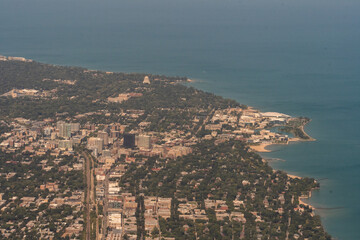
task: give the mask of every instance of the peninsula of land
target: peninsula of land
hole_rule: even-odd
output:
[[[288,144],[293,142],[312,141],[317,141],[305,132],[304,128],[306,124],[308,124],[311,120],[307,118],[300,117],[298,118],[294,118],[290,120],[281,126],[280,130],[283,132],[288,133],[295,135],[292,137],[288,137],[287,141],[267,142],[262,142],[255,144],[250,145],[250,148],[260,153],[268,152],[272,151],[268,148],[272,145],[279,144]],[[277,125],[280,126],[282,125]]]
[[[265,150],[266,144],[286,144],[294,140],[314,140],[304,132],[303,127],[310,119],[273,112],[263,112],[231,100],[184,85],[187,77],[170,77],[159,75],[118,73],[97,71],[76,67],[67,67],[44,64],[22,58],[0,56],[0,237],[11,239],[230,239],[331,239],[322,226],[319,216],[314,215],[313,208],[302,202],[301,198],[309,196],[312,189],[320,186],[314,179],[296,177],[271,168],[255,151]]]

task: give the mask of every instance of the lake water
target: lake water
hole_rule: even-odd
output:
[[[313,120],[305,130],[318,141],[271,147],[275,151],[263,155],[267,158],[277,158],[285,160],[272,162],[272,166],[300,176],[309,176],[320,180],[321,190],[313,192],[313,196],[308,202],[316,207],[328,232],[338,239],[360,239],[360,207],[358,203],[360,196],[360,19],[360,1],[356,0],[211,0],[184,0],[180,1],[162,0],[147,1],[143,0],[85,0],[16,0],[0,0],[0,54],[30,58],[42,62],[65,65],[74,65],[109,71],[144,72],[186,76],[197,81],[192,84],[199,88],[234,99],[264,111],[277,111],[296,116],[307,116]]]

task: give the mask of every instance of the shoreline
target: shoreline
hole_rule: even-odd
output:
[[[300,129],[303,133],[304,135],[308,137],[308,139],[303,139],[299,138],[299,141],[316,141],[316,139],[312,137],[307,133],[306,132],[304,129],[305,126],[310,122],[311,122],[311,120],[309,121],[302,126],[301,125]]]
[[[307,137],[309,137],[306,139],[297,137],[289,138],[287,142],[285,143],[269,143],[269,142],[256,145],[248,145],[250,149],[251,149],[256,152],[261,153],[268,153],[273,151],[267,148],[271,147],[269,146],[276,145],[287,145],[290,143],[299,142],[316,141],[316,139],[312,138],[310,135],[305,132],[304,127],[305,125],[311,121],[311,119],[304,124],[298,127],[299,130]],[[303,199],[307,199],[311,198],[311,194],[312,190],[310,190],[308,194],[308,196],[299,196],[298,199],[298,203],[299,201],[298,207],[300,207],[300,205],[303,205],[310,208],[310,209],[315,210],[315,209],[316,208],[309,204],[304,202]],[[289,178],[294,179],[302,179],[302,177],[286,173],[286,170],[285,172]],[[191,84],[195,82],[195,80],[189,78],[185,81]],[[248,105],[249,109],[253,109],[254,108],[249,106]],[[264,158],[262,159],[266,161]],[[312,213],[315,214],[315,212]]]
[[[304,202],[304,201],[301,200],[303,199],[307,199],[311,198],[311,190],[310,192],[310,196],[308,197],[299,197],[298,202],[299,200],[299,206],[302,205],[303,205],[313,210],[314,211],[317,209],[313,206],[309,204]],[[315,212],[312,213],[315,214]]]
[[[250,148],[256,152],[261,153],[271,152],[272,151],[266,148],[272,145],[276,145],[272,143],[261,143],[263,144],[255,145],[249,145]]]
[[[256,145],[249,145],[250,148],[256,152],[261,153],[268,153],[273,151],[267,148],[270,147],[274,145],[287,145],[291,143],[301,142],[312,141],[316,141],[314,140],[305,140],[295,137],[293,138],[289,138],[288,142],[286,143],[263,143]]]
[[[276,145],[277,144],[264,143],[262,144],[249,146],[251,149],[259,153],[263,153],[272,152],[271,150],[267,149],[266,148],[272,145]],[[303,199],[307,199],[311,198],[313,189],[308,192],[309,196],[299,196],[298,198],[298,202],[299,202],[298,206],[303,205],[313,210],[313,211],[317,209],[312,205],[303,201]],[[288,178],[295,179],[301,179],[304,178],[293,174],[290,174],[285,171],[286,175],[287,173]],[[292,140],[290,141],[289,139],[289,142],[294,142],[302,141],[301,139],[297,138],[292,138]],[[263,157],[263,161],[266,161],[269,165],[269,162],[265,159]],[[315,213],[316,212],[312,213],[315,214]],[[284,145],[286,144],[281,144]]]
[[[308,139],[306,139],[295,137],[296,138],[300,140],[298,141],[316,141],[316,139],[310,136],[304,129],[305,126],[312,121],[310,118],[309,120],[299,127],[299,128],[302,132]]]
[[[287,145],[292,143],[301,142],[307,142],[316,141],[316,139],[312,138],[310,135],[305,132],[304,127],[305,125],[311,121],[310,119],[308,122],[301,126],[299,128],[308,139],[304,139],[297,137],[295,137],[289,138],[287,143],[261,143],[257,145],[249,145],[249,148],[258,153],[268,153],[273,151],[267,148],[273,145]],[[308,192],[308,196],[299,196],[298,199],[298,203],[299,201],[298,207],[300,207],[300,205],[304,205],[304,206],[309,208],[313,211],[312,214],[315,215],[315,212],[316,208],[312,205],[303,201],[305,199],[309,199],[311,198],[313,189]],[[293,174],[290,174],[285,171],[286,175],[287,174],[288,178],[295,179],[301,179],[304,178]],[[265,161],[269,163],[266,159],[263,158],[263,161]]]
[[[298,206],[303,205],[307,207],[308,207],[314,211],[315,209],[316,211],[316,208],[310,204],[307,203],[303,201],[303,199],[307,199],[311,198],[312,194],[312,193],[313,188],[312,190],[310,190],[308,194],[310,195],[308,196],[299,196],[298,198],[299,204],[300,205]],[[295,175],[287,173],[287,176],[292,179],[302,179],[302,177]]]
[[[273,145],[288,145],[289,143],[304,142],[309,142],[316,141],[316,139],[311,137],[310,135],[305,132],[304,127],[307,124],[312,120],[310,120],[307,122],[303,125],[299,127],[303,134],[308,137],[308,139],[298,138],[300,137],[295,137],[289,138],[287,142],[285,143],[261,143],[257,145],[249,145],[250,148],[256,152],[261,153],[266,153],[271,152],[273,151],[267,148]]]

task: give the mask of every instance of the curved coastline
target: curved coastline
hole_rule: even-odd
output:
[[[263,143],[255,145],[249,145],[249,148],[258,153],[269,153],[274,151],[268,148],[272,147],[270,146],[281,145],[287,145],[292,143],[303,142],[307,142],[316,141],[316,139],[312,137],[306,132],[304,128],[307,124],[311,122],[311,119],[308,119],[301,123],[303,124],[296,129],[300,130],[302,136],[305,136],[303,137],[295,137],[289,138],[287,142],[285,143]],[[299,196],[298,198],[299,206],[302,205],[311,209],[315,212],[316,208],[310,204],[303,201],[304,199],[308,199],[311,198],[312,193],[313,189],[312,190],[308,192],[308,196]],[[301,179],[303,178],[301,177],[296,175],[290,174],[285,171],[288,177],[294,179],[294,178]],[[192,79],[188,79],[188,81],[187,81],[190,85],[196,82]],[[265,161],[269,163],[266,159],[262,157],[264,162]],[[253,107],[249,106],[247,108],[254,109]],[[316,179],[315,182],[317,182]]]
[[[275,145],[287,145],[290,143],[303,142],[316,141],[316,139],[310,136],[304,129],[304,127],[312,120],[309,120],[298,128],[305,137],[306,135],[306,138],[294,137],[288,139],[288,142],[284,143],[263,143],[256,145],[250,145],[250,148],[254,150],[255,152],[262,153],[272,152],[272,150],[268,148]]]
[[[276,144],[284,145],[289,143],[290,142],[312,141],[314,141],[316,140],[312,138],[304,131],[304,127],[309,121],[308,122],[301,126],[300,129],[307,138],[306,139],[296,138],[298,137],[291,138],[285,143],[264,143],[259,145],[255,145],[249,146],[256,152],[271,152],[271,150],[267,148],[270,147],[272,145],[278,145]],[[309,191],[308,196],[304,196],[304,195],[298,197],[298,202],[299,202],[298,206],[299,208],[303,208],[303,206],[307,207],[313,210],[315,210],[315,208],[309,204],[308,204],[301,200],[303,199],[310,198],[311,196],[311,191]],[[290,174],[287,174],[288,178],[295,179],[301,179],[302,177]]]
[[[266,153],[273,152],[270,148],[271,146],[280,145],[287,145],[290,143],[303,142],[316,141],[316,139],[312,137],[307,133],[305,132],[304,128],[310,121],[311,123],[311,119],[309,119],[309,120],[299,127],[299,129],[305,138],[294,137],[289,139],[287,143],[262,143],[258,145],[250,145],[249,147],[254,151],[258,153]],[[302,205],[311,209],[314,211],[317,209],[312,205],[303,201],[305,199],[310,199],[312,195],[312,191],[315,189],[311,189],[313,190],[309,191],[307,197],[306,195],[300,196],[298,198],[299,206]],[[302,177],[297,175],[291,174],[290,174],[285,171],[288,177],[292,179],[302,179]],[[266,161],[269,163],[266,159],[262,157],[264,161]],[[317,182],[316,179],[315,182]]]

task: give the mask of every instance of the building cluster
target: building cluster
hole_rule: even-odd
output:
[[[144,94],[140,93],[130,92],[132,93],[120,93],[118,96],[114,97],[108,97],[108,101],[110,102],[117,103],[121,103],[128,100],[129,99],[133,97],[140,97]]]
[[[169,130],[158,132],[149,130],[152,123],[148,116],[144,119],[144,110],[130,110],[122,111],[119,115],[124,118],[122,124],[114,123],[105,125],[85,124],[81,129],[76,129],[87,137],[86,145],[96,158],[98,163],[95,171],[96,183],[96,199],[104,208],[103,225],[109,227],[110,231],[103,230],[110,239],[116,239],[116,236],[131,235],[136,231],[136,221],[135,212],[137,205],[135,198],[131,193],[122,190],[119,186],[119,182],[129,165],[134,163],[138,166],[144,165],[148,158],[155,156],[165,159],[172,159],[192,153],[192,146],[201,140],[194,131],[195,127],[205,129],[209,134],[203,136],[202,139],[216,139],[216,141],[224,141],[230,139],[240,139],[250,143],[270,143],[287,142],[289,137],[270,130],[270,128],[286,124],[290,116],[278,113],[262,113],[254,109],[228,108],[230,109],[215,110],[207,114],[201,112],[195,116],[192,126],[186,129],[177,129],[175,124],[170,124]],[[145,224],[147,232],[151,231],[155,225],[158,229],[158,216],[166,218],[169,211],[160,208],[163,199],[149,196],[145,196],[145,205],[146,211]],[[206,212],[193,202],[184,200],[178,207],[182,217],[186,219],[208,221]],[[239,211],[229,212],[225,203],[218,200],[213,204],[218,219],[229,218],[244,222],[244,217]],[[63,136],[68,137],[72,135],[70,126],[58,127],[64,131]],[[141,117],[143,120],[130,130],[128,126]],[[163,166],[159,165],[152,171],[160,171]],[[241,203],[236,203],[235,208],[240,207]],[[212,204],[207,201],[208,206]]]
[[[110,194],[109,199],[107,211],[107,226],[109,229],[107,236],[107,239],[114,239],[114,238],[126,235],[131,239],[136,239],[137,233],[137,226],[136,211],[138,204],[135,197],[129,193],[118,193],[116,194]],[[144,196],[144,209],[145,207],[144,220],[145,230],[149,235],[155,229],[159,229],[159,218],[169,219],[171,214],[170,212],[171,208],[171,198],[167,198]]]
[[[279,133],[275,127],[284,126],[292,119],[291,116],[275,112],[267,112],[263,113],[257,110],[250,108],[247,109],[233,108],[226,109],[216,110],[210,120],[205,126],[205,129],[210,133],[204,136],[205,139],[227,139],[231,138],[240,139],[252,144],[263,144],[288,143],[290,136]]]
[[[54,79],[44,78],[43,81],[51,81],[62,84],[71,85],[75,85],[77,81],[78,80],[72,80]]]
[[[219,110],[213,110],[204,115],[205,110],[198,113],[187,128],[178,129],[176,123],[170,123],[167,131],[154,131],[150,129],[152,123],[142,110],[130,110],[122,111],[119,115],[123,119],[122,123],[100,124],[87,123],[82,125],[69,119],[55,122],[52,118],[41,121],[31,121],[26,119],[18,118],[7,124],[12,130],[2,134],[0,146],[4,152],[13,153],[19,151],[23,153],[29,153],[31,157],[48,155],[54,157],[53,161],[42,160],[40,164],[44,171],[51,171],[57,164],[59,171],[67,172],[83,170],[84,159],[70,165],[62,165],[62,156],[72,156],[77,155],[73,148],[77,145],[84,145],[96,159],[95,175],[96,181],[96,202],[103,206],[102,224],[103,228],[102,233],[110,239],[114,239],[126,235],[134,238],[137,229],[136,216],[137,203],[134,195],[120,188],[118,183],[130,165],[135,163],[137,167],[143,166],[148,159],[155,156],[164,159],[175,159],[193,152],[193,146],[201,140],[214,139],[221,142],[230,139],[240,139],[250,143],[275,143],[288,141],[288,136],[277,133],[269,128],[286,124],[290,117],[286,115],[277,113],[262,113],[253,109],[230,108]],[[49,208],[57,208],[65,205],[73,207],[75,211],[83,211],[84,191],[65,192],[59,187],[60,183],[55,181],[49,181],[39,185],[39,189],[55,195],[51,198],[40,198],[22,197],[20,206],[27,207],[34,203],[39,206],[43,203],[49,204]],[[171,208],[171,199],[151,196],[144,196],[145,216],[145,229],[149,234],[155,228],[159,229],[159,218],[169,219]],[[200,220],[207,222],[208,216],[205,210],[200,208],[196,202],[183,199],[179,199],[179,211],[182,218],[195,221]],[[209,208],[214,209],[217,219],[235,219],[240,222],[246,221],[243,215],[238,211],[230,212],[224,201],[207,199],[205,203],[205,209]],[[82,217],[70,220],[71,224],[62,225],[60,222],[55,231],[63,231],[64,236],[78,236],[83,229]],[[120,102],[138,95],[134,94],[120,94],[116,101]],[[76,117],[76,119],[91,116],[98,113],[88,113]],[[12,202],[0,200],[1,205],[6,208]],[[40,233],[44,236],[53,236],[49,229]],[[196,134],[203,128],[207,133],[201,137]],[[151,171],[158,172],[164,167],[160,164]],[[235,209],[241,206],[242,202],[234,202]],[[32,159],[24,159],[23,164],[29,163]],[[11,172],[6,175],[9,180],[12,176]],[[134,126],[133,122],[137,123],[131,130],[128,126]]]
[[[34,187],[33,191],[28,192],[28,188],[13,190],[6,188],[0,194],[0,219],[6,219],[7,212],[16,212],[18,208],[23,209],[29,213],[37,214],[34,220],[26,214],[23,219],[11,220],[6,222],[7,228],[0,229],[1,236],[6,238],[18,234],[35,231],[41,239],[52,239],[56,234],[60,234],[64,237],[80,237],[83,229],[84,190],[73,186],[67,176],[80,176],[84,169],[84,160],[73,151],[74,144],[80,144],[85,136],[81,135],[79,123],[54,122],[51,118],[41,121],[33,121],[21,118],[17,118],[9,122],[2,122],[1,125],[7,125],[9,131],[2,134],[0,147],[3,152],[13,157],[4,160],[4,166],[27,166],[27,172],[8,172],[5,167],[0,170],[0,177],[4,177],[8,185],[15,180],[19,185],[21,181],[30,181]],[[49,219],[60,213],[57,219],[50,224]],[[39,179],[39,175],[50,176],[44,177]],[[75,184],[81,183],[83,177],[80,177],[80,181]]]
[[[1,95],[1,96],[8,97],[16,98],[21,97],[38,97],[45,98],[53,96],[57,91],[56,89],[50,90],[45,90],[27,89],[12,89],[12,90]]]
[[[74,144],[80,144],[86,136],[80,132],[80,123],[67,123],[60,121],[54,126],[51,121],[31,121],[21,118],[17,118],[9,124],[12,130],[1,135],[5,139],[0,143],[0,147],[7,152],[14,152],[21,149],[24,152],[34,153],[36,155],[45,155],[49,151],[51,156],[57,156],[61,153],[71,154]]]
[[[25,57],[20,57],[8,56],[4,56],[0,55],[0,61],[16,61],[27,62],[31,62],[34,60],[23,58]]]

